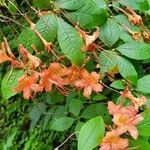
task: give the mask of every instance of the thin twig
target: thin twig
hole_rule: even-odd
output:
[[[53,150],[59,150],[59,148],[63,146],[66,142],[68,142],[69,139],[77,133],[79,132],[75,132],[73,133],[62,143],[60,145]]]

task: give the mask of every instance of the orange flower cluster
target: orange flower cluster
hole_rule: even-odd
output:
[[[0,57],[0,63],[2,63],[6,61],[10,61],[13,67],[23,69],[25,72],[23,76],[19,79],[19,83],[17,87],[14,88],[14,91],[18,93],[19,92],[23,91],[23,97],[26,99],[32,98],[33,91],[34,93],[41,92],[44,90],[49,93],[52,89],[53,84],[54,85],[58,88],[57,89],[61,91],[61,93],[65,94],[67,93],[66,88],[65,86],[69,86],[74,87],[79,89],[83,89],[83,95],[89,99],[92,92],[92,91],[97,92],[101,92],[103,88],[103,86],[99,83],[100,77],[99,73],[94,72],[90,73],[85,69],[82,67],[74,66],[68,67],[68,68],[55,62],[51,63],[51,65],[47,68],[44,66],[39,58],[30,54],[27,50],[27,49],[22,46],[24,45],[19,44],[20,54],[22,59],[21,60],[17,60],[10,48],[6,39],[5,37],[4,39],[4,43],[1,44]],[[7,56],[6,50],[7,49],[8,54]]]
[[[65,92],[65,87],[63,86],[68,86],[75,87],[80,89],[84,89],[83,95],[88,98],[89,98],[92,92],[92,91],[97,92],[103,91],[102,90],[103,86],[99,83],[99,74],[98,74],[95,72],[90,73],[86,70],[84,68],[80,68],[76,66],[74,66],[67,68],[59,64],[54,62],[55,63],[51,63],[50,67],[48,69],[44,68],[40,73],[34,71],[30,76],[28,75],[24,75],[19,79],[19,83],[17,87],[15,88],[14,89],[15,92],[19,92],[23,91],[23,95],[25,99],[33,98],[32,97],[32,91],[36,93],[37,92],[42,92],[44,89],[46,92],[50,92],[52,89],[52,85],[55,85],[62,93]]]
[[[113,117],[112,122],[113,120],[114,125],[114,129],[111,129],[111,131],[107,132],[105,136],[102,141],[100,150],[122,150],[128,147],[128,139],[123,138],[119,137],[123,134],[128,132],[134,139],[137,139],[138,137],[138,131],[136,127],[137,124],[143,120],[143,118],[138,112],[139,107],[140,107],[146,103],[146,99],[143,95],[141,98],[137,98],[132,95],[130,91],[129,90],[126,94],[125,92],[125,97],[126,97],[131,101],[133,105],[125,106],[121,105],[123,104],[121,103],[118,105],[116,105],[111,101],[108,102],[108,106],[109,114],[111,114]],[[122,94],[124,94],[123,92]]]

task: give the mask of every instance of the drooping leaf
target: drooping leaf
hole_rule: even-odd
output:
[[[133,42],[129,42],[122,45],[117,48],[118,51],[122,54],[130,58],[138,60],[145,60],[150,58],[150,44],[148,44],[141,42],[131,41]]]
[[[146,75],[148,76],[145,76],[139,79],[138,82],[137,87],[137,91],[139,91],[145,93],[150,93],[150,75]]]
[[[22,31],[20,35],[18,37],[17,41],[18,45],[21,44],[23,44],[24,47],[28,49],[31,54],[33,51],[32,47],[31,46],[33,43],[35,47],[36,45],[36,48],[40,49],[39,50],[43,48],[43,46],[40,40],[35,33],[31,30],[29,29],[31,28],[26,28],[26,29]]]
[[[78,150],[91,150],[97,146],[101,141],[104,135],[105,128],[103,120],[101,117],[98,117],[94,118],[85,123],[82,127],[79,133],[78,144]]]
[[[84,5],[86,1],[84,0],[77,0],[79,1],[75,0],[57,0],[56,3],[56,5],[60,8],[71,10],[76,10],[80,8]]]
[[[45,39],[49,42],[53,42],[55,40],[57,33],[57,20],[54,14],[52,12],[51,14],[41,17],[36,24],[35,28],[43,37]]]
[[[138,129],[139,135],[146,136],[150,136],[150,132],[147,131],[150,131],[150,110],[146,110],[140,114],[143,116],[144,120],[140,123],[138,125]]]
[[[85,54],[81,50],[84,45],[84,43],[82,39],[76,29],[74,28],[66,22],[59,18],[58,19],[58,41],[61,49],[64,53],[66,56],[67,57],[70,59],[73,64],[80,65],[82,64],[85,58]]]
[[[74,12],[70,13],[70,14],[74,21],[79,22],[79,23],[82,28],[86,28],[88,29],[96,27],[94,26],[99,26],[103,25],[106,21],[107,17],[107,11],[106,2],[103,0],[84,0],[85,2],[83,6],[81,8]]]
[[[60,131],[64,131],[71,127],[74,121],[74,119],[69,117],[62,117],[60,118],[56,118],[52,124],[51,127],[52,130]]]
[[[114,19],[110,18],[107,20],[107,21],[100,29],[101,33],[100,31],[100,36],[99,36],[101,41],[106,45],[109,47],[113,46],[113,44],[115,44],[118,40],[120,36],[120,27],[116,21]]]
[[[18,79],[23,75],[23,71],[21,70],[12,70],[14,71],[9,71],[3,78],[1,87],[2,95],[4,99],[8,99],[17,94],[17,93],[13,91],[13,87],[14,88],[16,87],[18,83]]]
[[[122,57],[118,56],[118,60],[117,58],[118,64],[118,68],[121,75],[127,80],[136,85],[137,83],[137,78],[138,80],[137,73],[134,67],[131,63],[129,63],[131,62],[126,59]]]

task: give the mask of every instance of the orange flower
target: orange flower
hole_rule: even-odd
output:
[[[115,105],[111,100],[110,102],[109,100],[108,105],[109,114],[114,115],[119,113],[123,113],[126,114],[131,117],[136,115],[138,111],[132,106],[128,106],[124,107],[121,105]]]
[[[76,87],[81,88],[85,89],[84,90],[83,95],[88,98],[89,98],[92,92],[92,90],[96,92],[98,92],[102,91],[103,87],[99,82],[99,78],[100,78],[99,74],[98,74],[95,72],[90,73],[92,74],[88,73],[84,68],[81,73],[81,75],[80,79],[75,81],[75,83],[74,83]]]
[[[105,136],[102,141],[101,145],[100,150],[125,150],[123,149],[127,148],[128,144],[128,140],[126,139],[121,138],[119,137],[119,133],[117,131],[113,130],[111,132],[107,132]]]
[[[126,97],[131,100],[131,101],[133,104],[136,110],[137,109],[138,111],[139,107],[140,107],[144,105],[147,101],[146,97],[144,96],[143,96],[139,98],[134,97],[130,91],[129,91],[125,94],[125,98]]]
[[[142,24],[142,20],[141,16],[137,15],[135,11],[129,7],[126,8],[129,10],[132,15],[133,16],[129,15],[128,16],[128,20],[132,23],[130,24],[137,25],[141,25]]]
[[[128,114],[124,113],[117,113],[119,114],[115,114],[113,120],[113,121],[118,127],[117,126],[117,131],[121,134],[122,134],[128,131],[134,139],[137,139],[138,135],[138,131],[135,125],[136,125],[141,121],[143,120],[143,117],[139,114],[132,117],[131,118]]]
[[[21,77],[18,82],[19,82],[18,86],[14,88],[15,93],[16,92],[20,92],[23,91],[23,97],[26,99],[32,98],[32,91],[36,93],[36,92],[40,92],[44,89],[36,83],[39,77],[38,73],[34,72],[31,76],[26,75],[26,74]]]
[[[60,64],[56,63],[52,63],[50,67],[42,72],[40,75],[41,76],[40,85],[48,92],[52,90],[52,85],[54,84],[59,87],[62,88],[63,88],[64,82],[63,83],[64,79],[62,77],[66,75],[67,73],[66,69],[60,66]]]
[[[67,73],[67,75],[64,81],[66,84],[67,85],[75,86],[74,85],[76,80],[79,80],[80,75],[83,69],[83,68],[73,65],[74,66],[72,66],[68,69],[66,73]]]
[[[24,65],[25,64],[27,64],[27,57],[28,59],[28,63],[31,69],[32,68],[33,69],[39,66],[40,66],[41,62],[41,60],[39,58],[32,55],[24,48],[22,44],[19,45],[21,55],[22,55]]]
[[[1,43],[0,56],[0,63],[2,63],[6,61],[11,61],[11,58],[7,56],[5,47],[3,42]]]
[[[95,47],[94,42],[99,36],[99,29],[97,26],[97,31],[94,32],[92,36],[87,35],[86,32],[81,29],[77,26],[76,27],[76,28],[80,35],[84,40],[85,42],[85,46],[81,49],[85,52],[89,50],[90,51],[94,51]]]

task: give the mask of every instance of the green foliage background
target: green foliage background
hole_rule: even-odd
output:
[[[1,92],[0,95],[0,150],[14,149],[15,150],[19,149],[30,150],[52,150],[61,144],[71,133],[76,133],[67,143],[62,146],[62,149],[67,150],[65,149],[73,150],[77,149],[77,140],[79,131],[84,123],[93,118],[100,116],[102,116],[106,124],[112,124],[111,118],[107,111],[106,105],[108,100],[113,98],[115,102],[118,101],[120,95],[111,92],[110,90],[106,89],[104,94],[92,94],[90,101],[86,100],[80,92],[72,91],[68,97],[64,97],[55,90],[50,93],[46,93],[42,95],[37,95],[36,102],[28,101],[23,100],[22,95],[15,95],[8,100],[4,99]],[[140,51],[141,45],[137,46],[138,48],[135,54],[133,51],[126,53],[129,48],[138,45],[138,43],[132,41],[127,46],[122,42],[129,42],[132,38],[121,30],[120,26],[114,20],[115,17],[121,24],[123,20],[133,30],[138,31],[140,28],[131,26],[127,20],[123,15],[118,15],[113,18],[105,19],[108,17],[108,13],[105,7],[105,2],[102,9],[91,4],[91,8],[96,7],[95,11],[91,14],[87,15],[90,11],[87,6],[92,2],[88,1],[81,9],[81,5],[83,5],[82,0],[79,0],[78,3],[58,3],[58,6],[67,10],[69,14],[75,21],[79,21],[84,29],[91,29],[96,26],[100,26],[101,33],[99,39],[108,47],[114,48],[113,47],[116,42],[117,50],[124,56],[121,56],[114,52],[108,54],[107,51],[103,51],[110,59],[104,58],[104,55],[100,54],[99,59],[107,64],[107,68],[102,66],[101,72],[107,72],[109,69],[117,64],[119,67],[119,71],[122,77],[131,80],[134,87],[138,82],[138,86],[137,88],[139,92],[145,92],[148,99],[150,99],[149,84],[144,84],[148,82],[150,70],[149,63],[150,63],[149,56],[144,54],[150,46],[143,43],[142,48],[146,47],[143,52]],[[28,27],[27,23],[19,13],[15,6],[17,6],[23,12],[27,12],[27,13],[33,21],[38,22],[36,25],[36,29],[40,30],[44,37],[49,41],[55,41],[57,28],[59,28],[58,35],[61,35],[61,28],[62,26],[66,28],[66,32],[71,30],[71,26],[60,20],[58,26],[56,24],[56,18],[52,15],[44,19],[48,20],[52,19],[54,23],[48,22],[49,28],[43,24],[41,28],[41,22],[30,8],[29,3],[42,9],[50,9],[49,0],[42,1],[38,0],[28,1],[23,0],[23,1],[16,0],[8,1],[0,0],[0,43],[3,39],[3,36],[7,37],[10,45],[15,54],[18,51],[17,48],[18,43],[28,44],[25,46],[32,52],[30,46],[33,42],[39,48],[43,48],[42,45]],[[85,55],[80,53],[80,51],[76,51],[75,57],[76,56],[80,55],[80,61],[75,59],[70,52],[70,49],[65,49],[66,44],[63,44],[63,37],[61,37],[54,44],[58,52],[62,53],[58,46],[58,41],[64,54],[70,59],[72,63],[81,64],[85,57]],[[140,7],[133,3],[128,3],[136,9],[134,10],[145,10],[143,11],[148,17],[144,18],[145,23],[150,29],[150,9],[147,9],[147,4],[144,0]],[[147,135],[142,129],[138,144],[143,145],[147,144],[147,150],[149,149],[149,134]],[[2,79],[7,72],[8,74],[11,69],[7,64],[0,65],[0,86],[1,88]],[[117,80],[110,85],[110,86],[117,89],[124,89],[125,86],[122,80]],[[83,44],[81,39],[78,38],[73,41],[78,41],[79,44],[74,47],[73,51],[81,49]],[[90,71],[93,71],[94,64],[91,60],[85,67]],[[108,34],[110,29],[113,25],[114,26],[112,35]],[[150,118],[147,117],[146,127],[148,128]],[[103,16],[102,21],[98,22],[96,20],[101,16]],[[49,36],[51,28],[54,28],[52,35]],[[131,139],[131,145],[135,146],[133,141]],[[26,43],[29,37],[31,42]],[[123,33],[120,36],[118,30]],[[146,108],[149,109],[149,101]],[[43,55],[41,59],[48,56]],[[88,10],[86,15],[84,10]],[[80,13],[80,17],[76,15]],[[19,23],[17,27],[15,23]],[[75,34],[73,30],[71,34]],[[7,88],[6,90],[6,98],[7,96]],[[137,74],[136,70],[138,70],[138,76]],[[100,11],[100,14],[96,13]],[[84,20],[81,18],[87,18]],[[118,39],[121,39],[118,43]],[[138,56],[142,56],[139,59]],[[143,83],[145,88],[143,89]],[[108,62],[111,60],[112,63]],[[145,76],[144,79],[141,77]],[[127,66],[123,64],[128,64]]]

